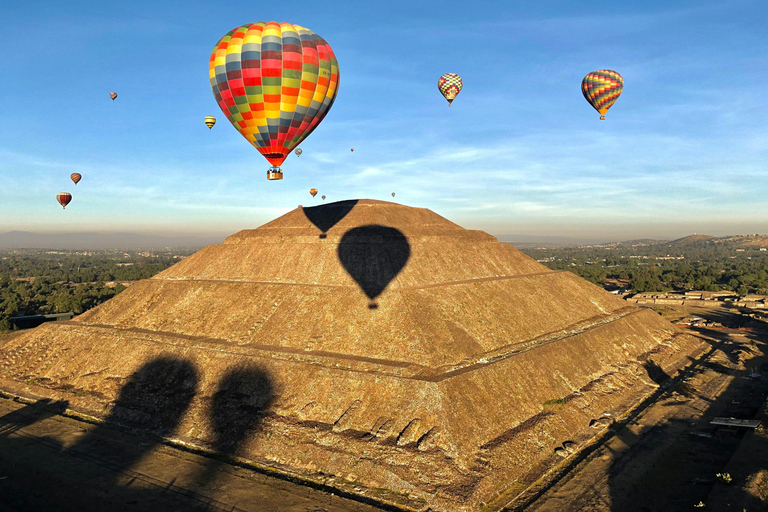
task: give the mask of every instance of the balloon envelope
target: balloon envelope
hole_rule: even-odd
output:
[[[301,148],[297,148],[295,151],[296,156],[299,157],[301,156],[302,152],[303,152]]]
[[[109,95],[112,100],[115,100],[117,97],[118,96],[116,92],[110,92]]]
[[[57,196],[57,200],[62,206],[64,208],[71,202],[72,198],[71,194],[64,192],[62,193],[58,193]]]
[[[587,74],[584,78],[581,86],[584,97],[601,115],[600,119],[604,121],[606,112],[616,101],[622,92],[624,84],[623,79],[619,73],[611,70],[598,70]]]
[[[216,44],[210,57],[209,72],[211,87],[217,103],[234,127],[275,167],[281,165],[289,153],[315,129],[327,114],[336,98],[339,84],[339,67],[333,51],[326,41],[309,29],[288,23],[258,22],[237,27],[228,33]]]
[[[395,193],[393,193],[395,192],[391,193],[392,197],[395,197]]]
[[[459,75],[452,73],[443,74],[438,81],[438,88],[448,102],[450,107],[452,102],[461,90],[463,87],[463,81]]]
[[[206,116],[204,119],[205,124],[211,129],[216,123],[216,118],[213,116]]]
[[[70,177],[73,182],[77,185],[77,184],[82,178],[81,174],[77,173],[72,173]]]
[[[310,193],[314,198],[317,195],[318,191],[317,189],[313,188],[311,190],[310,188]]]
[[[323,200],[325,200],[326,196],[324,195],[322,195],[321,198]]]

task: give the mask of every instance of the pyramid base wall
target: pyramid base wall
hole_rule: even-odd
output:
[[[647,367],[671,375],[708,347],[701,340],[677,331],[649,310],[638,310],[610,323],[545,344],[518,350],[463,370],[421,377],[380,368],[372,361],[343,361],[272,352],[210,340],[63,322],[44,325],[13,340],[0,349],[0,387],[9,393],[67,400],[73,410],[237,457],[272,470],[408,509],[464,511],[502,508],[506,500],[562,461],[563,442],[583,444],[596,435],[605,418],[617,418],[658,387]],[[196,381],[188,403],[171,432],[163,421],[160,403],[121,403],[121,391],[142,366],[157,360],[185,361],[195,369]],[[253,377],[253,382],[238,381],[221,387],[234,370]],[[234,417],[227,439],[215,415]],[[256,423],[238,427],[237,421],[255,411]],[[485,410],[478,404],[495,404]],[[161,400],[175,400],[170,394]]]

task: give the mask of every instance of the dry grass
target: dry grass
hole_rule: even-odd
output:
[[[0,333],[0,348],[6,343],[11,340],[21,335],[25,331],[4,331]]]

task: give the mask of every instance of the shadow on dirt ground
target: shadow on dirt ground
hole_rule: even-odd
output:
[[[130,376],[119,392],[106,424],[88,424],[62,415],[68,403],[43,400],[21,407],[8,400],[0,404],[8,413],[0,417],[0,511],[161,511],[262,510],[296,512],[328,512],[375,511],[374,507],[349,501],[318,490],[300,486],[247,469],[226,464],[227,455],[236,455],[260,428],[274,399],[274,387],[269,374],[256,366],[245,366],[229,371],[221,380],[213,397],[209,397],[208,411],[213,431],[212,447],[222,454],[217,457],[176,449],[167,445],[162,438],[173,435],[198,390],[200,373],[191,362],[181,358],[161,357],[148,362]],[[141,427],[141,432],[133,432],[130,427]]]
[[[0,418],[0,437],[6,437],[15,432],[36,422],[64,413],[68,405],[68,401],[53,401],[50,399],[42,399],[21,409],[15,411]]]
[[[122,442],[112,442],[115,429],[107,424],[98,424],[65,449],[56,437],[4,436],[0,441],[0,470],[6,478],[2,483],[1,504],[13,510],[73,510],[92,511],[115,510],[181,510],[208,510],[212,508],[200,497],[187,497],[167,487],[155,489],[132,485],[140,475],[132,473],[130,468],[162,442],[162,436],[173,432],[186,411],[197,387],[198,372],[189,361],[170,358],[158,358],[147,363],[132,375],[121,389],[107,421],[128,426],[142,426],[158,436],[145,437],[137,444],[129,442],[126,434]],[[21,428],[63,412],[68,403],[41,400],[0,418],[3,431],[19,432]],[[35,464],[20,463],[19,457],[35,460]],[[119,481],[127,476],[134,479],[126,485]]]
[[[720,427],[711,424],[713,417],[768,418],[768,410],[765,406],[768,389],[768,323],[734,318],[733,312],[705,311],[696,315],[724,325],[737,325],[744,328],[690,329],[708,343],[710,348],[686,369],[672,378],[650,361],[643,365],[648,378],[661,386],[625,418],[608,426],[604,436],[593,446],[577,454],[568,471],[562,473],[528,501],[514,505],[510,510],[533,512],[641,512],[700,510],[728,510],[754,512],[768,509],[761,493],[768,497],[768,435],[743,428]],[[728,472],[733,482],[728,486],[722,476]]]
[[[665,510],[697,510],[696,505],[706,505],[709,494],[721,486],[728,485],[722,476],[729,461],[738,449],[743,438],[751,432],[747,429],[710,425],[714,417],[756,418],[765,402],[768,389],[768,325],[726,312],[711,311],[698,315],[734,328],[749,326],[751,330],[736,333],[732,330],[698,329],[698,334],[709,342],[714,349],[708,357],[688,370],[675,382],[669,382],[669,390],[660,400],[662,407],[657,415],[652,408],[615,434],[618,441],[627,449],[615,458],[608,471],[609,506],[606,510],[628,512],[647,512]],[[758,502],[746,492],[735,492],[733,510],[759,511],[768,509],[768,504]],[[732,474],[732,486],[743,485],[749,474]],[[646,368],[651,378],[660,385],[665,381],[654,368]]]
[[[266,373],[258,367],[250,366],[229,371],[224,377],[213,397],[210,409],[214,432],[213,449],[223,455],[238,455],[250,436],[260,430],[262,422],[275,398],[272,382]],[[215,484],[216,476],[226,462],[220,459],[213,459],[199,480],[199,486],[208,487]]]

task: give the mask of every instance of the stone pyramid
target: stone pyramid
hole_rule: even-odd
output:
[[[240,231],[219,245],[209,246],[150,279],[138,282],[116,297],[70,321],[44,324],[0,347],[0,387],[13,393],[68,400],[71,409],[156,433],[187,444],[224,453],[268,470],[411,510],[499,510],[513,496],[563,459],[555,453],[593,438],[604,417],[621,415],[657,387],[650,369],[671,374],[704,348],[699,340],[681,332],[652,311],[633,306],[569,272],[553,271],[484,232],[467,230],[426,209],[373,200],[353,200],[295,209],[257,229]]]

